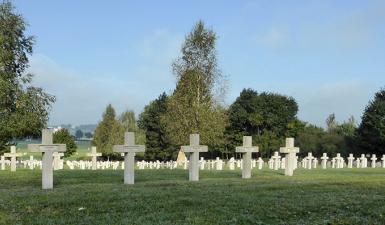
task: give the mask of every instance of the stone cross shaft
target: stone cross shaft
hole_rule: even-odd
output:
[[[312,162],[315,158],[313,156],[311,152],[309,152],[307,158],[307,169],[312,169]]]
[[[296,155],[299,151],[299,149],[298,147],[294,147],[294,138],[286,138],[286,145],[285,147],[281,147],[280,150],[281,153],[286,154],[285,157],[285,175],[288,176],[293,176],[293,172],[295,167]]]
[[[16,146],[12,146],[10,147],[11,149],[10,153],[4,153],[4,156],[10,158],[11,158],[11,170],[12,172],[16,171],[16,157],[19,157],[23,155],[21,153],[17,153],[16,150]]]
[[[30,144],[28,145],[28,149],[32,152],[41,152],[42,154],[42,189],[52,189],[53,187],[53,153],[56,152],[65,152],[66,150],[66,145],[64,144],[53,144],[53,130],[51,129],[44,129],[42,132],[42,143],[40,144]]]
[[[199,144],[199,134],[190,134],[190,145],[188,146],[181,146],[181,150],[185,153],[190,153],[189,160],[189,180],[192,181],[199,181],[199,153],[202,152],[207,152],[209,147],[202,145]]]
[[[280,163],[281,156],[280,156],[278,152],[274,152],[274,156],[273,154],[272,158],[274,161],[274,170],[278,170]]]
[[[383,155],[381,159],[382,161],[382,168],[385,168],[385,155]]]
[[[329,158],[327,155],[327,153],[323,153],[323,156],[321,158],[322,161],[321,162],[322,168],[325,169],[327,168],[327,161]]]
[[[91,153],[87,153],[87,156],[91,156],[92,158],[92,170],[96,170],[97,168],[97,157],[102,156],[102,154],[101,153],[97,153],[96,147],[94,146],[92,146],[91,149]]]
[[[371,160],[371,167],[374,168],[376,167],[376,162],[377,158],[375,154],[373,154]]]
[[[349,154],[348,161],[348,168],[353,168],[353,164],[354,158],[353,154]]]
[[[59,170],[60,168],[60,161],[62,156],[63,158],[64,154],[65,153],[54,152],[53,155],[54,166],[54,170]]]
[[[258,152],[259,150],[260,149],[256,146],[252,146],[252,137],[250,136],[243,136],[243,146],[240,146],[236,147],[236,152],[239,153],[243,153],[243,158],[242,163],[243,161],[242,172],[242,178],[247,179],[251,178],[251,173],[252,167],[251,163],[252,155],[253,152]]]
[[[134,132],[125,132],[124,139],[124,145],[114,145],[113,147],[113,151],[119,153],[124,153],[124,184],[134,184],[134,168],[135,164],[134,162],[135,154],[138,152],[145,152],[145,146],[143,145],[135,145],[135,136]]]

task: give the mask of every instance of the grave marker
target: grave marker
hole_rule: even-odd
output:
[[[286,154],[285,157],[285,164],[286,162],[285,169],[285,175],[288,176],[292,176],[293,174],[293,172],[296,167],[297,166],[293,164],[296,164],[296,153],[300,152],[298,147],[294,147],[294,138],[286,138],[286,145],[285,147],[281,147],[280,150],[281,153]]]
[[[243,136],[243,146],[236,147],[236,152],[239,153],[243,153],[243,161],[242,178],[245,179],[251,178],[251,172],[252,168],[251,161],[252,153],[254,152],[258,152],[259,150],[260,149],[256,146],[253,147],[252,144],[252,137],[250,136]]]
[[[376,162],[377,158],[375,154],[373,154],[371,160],[371,168],[375,168],[376,166]]]
[[[16,146],[10,146],[11,150],[10,153],[4,153],[4,157],[11,158],[11,171],[14,172],[16,171],[16,161],[17,157],[23,156],[22,155],[21,153],[17,153],[16,150]]]
[[[135,180],[134,171],[135,164],[134,160],[135,158],[135,154],[138,152],[145,152],[145,146],[143,145],[135,145],[135,136],[134,132],[125,132],[124,139],[124,144],[122,145],[114,145],[113,147],[113,151],[115,152],[124,154],[124,164],[122,164],[122,167],[124,167],[124,184],[134,184]]]
[[[190,153],[189,166],[189,180],[192,181],[199,181],[199,153],[202,152],[207,152],[209,147],[202,145],[199,144],[199,134],[190,134],[190,145],[188,146],[182,146],[181,149],[184,153]]]
[[[41,152],[42,154],[42,189],[52,189],[53,187],[53,153],[56,152],[65,152],[66,150],[66,145],[64,144],[53,144],[53,130],[51,129],[44,129],[42,132],[42,143],[40,144],[28,144],[28,149],[32,152]]]
[[[327,161],[329,158],[327,155],[327,153],[323,153],[323,156],[321,158],[322,161],[321,162],[322,168],[325,169],[327,168]]]
[[[92,158],[92,170],[96,170],[97,168],[97,157],[102,156],[102,154],[97,152],[97,150],[95,146],[92,146],[91,149],[91,153],[87,153],[87,156],[91,156]]]

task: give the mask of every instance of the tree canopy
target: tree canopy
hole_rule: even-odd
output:
[[[75,137],[71,135],[68,129],[63,128],[53,133],[53,143],[64,144],[66,144],[66,150],[64,153],[64,157],[68,157],[72,155],[76,152],[77,146],[75,142]]]
[[[94,135],[93,144],[97,147],[98,151],[102,153],[103,157],[118,157],[120,156],[112,151],[113,145],[122,144],[124,140],[124,129],[120,122],[117,120],[115,110],[110,103],[106,108],[105,112],[103,114],[103,118],[96,127]]]
[[[201,136],[201,142],[205,144],[213,145],[221,142],[226,121],[224,109],[215,100],[215,95],[214,86],[219,83],[221,79],[221,75],[217,65],[217,60],[215,46],[217,37],[214,31],[206,27],[202,21],[199,21],[187,36],[181,50],[182,56],[173,63],[173,70],[177,78],[176,88],[167,101],[167,112],[162,119],[166,125],[166,130],[173,143],[177,145],[188,143],[189,135],[193,133],[199,133]]]
[[[38,135],[45,126],[48,120],[48,113],[52,104],[55,100],[54,96],[47,94],[42,88],[31,86],[33,75],[25,72],[29,65],[28,56],[33,53],[34,36],[26,36],[26,28],[27,24],[22,16],[14,12],[14,8],[10,2],[4,2],[0,4],[0,100],[0,153],[5,151],[11,140],[15,138],[20,138],[28,136]]]
[[[254,143],[259,144],[263,153],[268,154],[272,151],[276,151],[284,140],[286,132],[289,130],[289,125],[296,120],[296,115],[298,110],[298,106],[296,102],[293,98],[277,94],[262,92],[264,93],[259,94],[255,91],[251,89],[244,89],[240,94],[240,95],[229,108],[228,112],[229,124],[226,128],[226,136],[228,140],[228,147],[230,150],[241,144],[243,135],[249,135],[254,136]]]
[[[362,117],[362,121],[357,131],[357,145],[359,153],[368,153],[368,152],[376,154],[385,154],[385,88],[375,94],[374,99],[370,101],[364,112]]]
[[[146,150],[144,158],[148,160],[165,160],[176,159],[178,147],[172,145],[171,141],[166,132],[165,124],[163,123],[161,119],[165,114],[167,110],[167,102],[168,96],[163,92],[158,98],[148,104],[150,105],[145,106],[144,111],[140,115],[138,123],[139,127],[145,131],[146,141]]]

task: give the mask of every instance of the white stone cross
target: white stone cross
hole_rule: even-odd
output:
[[[377,158],[375,154],[372,154],[371,163],[371,167],[374,168],[376,167],[376,162]]]
[[[311,152],[309,152],[307,158],[306,156],[307,160],[307,169],[312,169],[312,160],[314,160],[314,157],[313,157]]]
[[[19,157],[23,155],[21,153],[17,153],[16,150],[16,146],[10,146],[11,150],[10,153],[5,153],[4,156],[10,158],[11,158],[11,170],[12,172],[16,171],[16,157]]]
[[[286,145],[285,147],[281,147],[280,150],[281,153],[286,154],[285,157],[285,164],[286,162],[285,169],[285,175],[288,176],[292,176],[293,174],[293,172],[296,166],[297,165],[293,165],[296,164],[296,153],[300,152],[298,147],[294,147],[294,138],[286,138]]]
[[[186,153],[190,153],[189,160],[189,180],[192,181],[199,181],[199,153],[202,152],[207,152],[209,147],[202,145],[199,144],[199,134],[190,134],[190,145],[188,146],[181,146],[181,150]]]
[[[235,168],[235,161],[234,157],[231,157],[229,161],[228,160],[229,168],[230,170],[234,170]]]
[[[260,171],[263,167],[264,162],[262,158],[260,156],[257,161],[258,168]]]
[[[322,161],[321,162],[322,168],[325,169],[327,168],[327,161],[329,158],[327,155],[327,153],[323,153],[323,156],[321,158]]]
[[[361,162],[360,158],[357,158],[356,161],[356,166],[357,168],[361,168]]]
[[[312,165],[314,169],[316,169],[318,164],[318,159],[315,157],[313,160],[313,161]]]
[[[240,146],[236,147],[236,152],[239,153],[243,153],[243,161],[242,178],[246,179],[251,178],[251,173],[252,167],[251,163],[252,153],[254,152],[258,152],[259,150],[258,146],[252,146],[252,137],[250,136],[243,136],[243,146]]]
[[[60,168],[60,163],[61,157],[65,156],[64,155],[64,153],[54,152],[53,154],[54,170],[59,170]]]
[[[135,164],[134,160],[135,158],[135,154],[138,152],[145,152],[145,146],[143,145],[135,145],[135,136],[134,132],[125,132],[124,139],[124,145],[115,145],[113,146],[113,150],[114,152],[123,153],[124,155],[124,184],[134,184],[135,180],[134,169]]]
[[[337,156],[335,157],[336,163],[336,168],[338,169],[343,168],[343,159],[340,154],[341,153],[337,153]]]
[[[348,168],[353,168],[353,164],[354,158],[353,154],[349,154],[348,161]]]
[[[87,156],[91,156],[92,158],[92,170],[96,170],[97,168],[97,158],[98,156],[102,156],[102,154],[97,152],[97,150],[95,146],[92,146],[91,149],[91,153],[87,153]]]
[[[278,170],[279,168],[280,161],[281,157],[277,151],[276,151],[272,157],[272,158],[274,161],[274,170]]]
[[[361,154],[361,159],[360,157],[361,164],[361,168],[366,168],[367,166],[367,159],[365,155],[366,154]]]
[[[32,152],[42,152],[42,189],[52,189],[53,187],[53,153],[56,152],[65,152],[66,150],[66,145],[64,144],[53,144],[53,130],[51,129],[44,129],[42,132],[42,144],[30,144],[28,145],[28,149]]]
[[[5,170],[5,156],[1,156],[0,159],[1,168],[0,166],[1,170]]]
[[[385,155],[383,155],[381,159],[382,161],[382,168],[385,168]]]

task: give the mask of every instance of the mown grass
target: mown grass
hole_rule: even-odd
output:
[[[38,143],[40,142],[35,140],[31,142],[22,141],[18,141],[17,145],[17,152],[19,153],[23,153],[24,155],[18,159],[26,160],[29,159],[30,155],[34,155],[34,159],[40,160],[42,156],[42,154],[38,152],[31,152],[27,149],[27,145],[33,143]],[[77,149],[75,153],[71,156],[66,158],[66,160],[74,160],[87,159],[91,159],[91,157],[87,157],[87,153],[91,152],[89,151],[90,146],[91,146],[89,142],[78,142],[77,145]]]
[[[385,169],[369,169],[309,170],[297,169],[294,177],[284,177],[282,171],[254,170],[252,180],[241,180],[241,170],[231,171],[201,171],[201,180],[197,182],[187,182],[188,170],[136,170],[136,185],[123,185],[123,171],[102,170],[96,171],[66,170],[54,171],[55,190],[41,190],[41,174],[39,170],[20,170],[15,173],[0,170],[0,224],[385,224]]]

